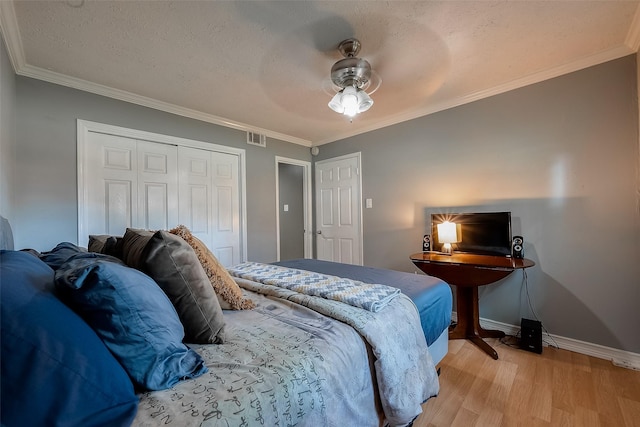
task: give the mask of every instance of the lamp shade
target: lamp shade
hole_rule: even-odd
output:
[[[458,230],[457,224],[447,221],[437,225],[438,233],[438,239],[439,243],[450,243],[448,244],[459,242],[458,234],[457,230]]]
[[[366,111],[373,105],[373,101],[366,92],[358,88],[351,86],[347,86],[334,95],[328,105],[332,110],[338,113],[353,117],[359,113]]]
[[[361,113],[366,111],[372,106],[374,102],[371,98],[366,92],[362,90],[358,90],[357,94],[358,98],[358,112]]]
[[[331,100],[328,105],[332,110],[340,114],[344,114],[344,108],[341,103],[341,99],[343,91],[339,91],[339,92],[335,94]]]

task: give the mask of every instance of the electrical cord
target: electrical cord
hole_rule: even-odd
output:
[[[516,335],[504,335],[506,336],[499,339],[500,343],[509,347],[520,349],[520,335],[521,331],[518,331]]]
[[[523,280],[525,288],[529,308],[534,317],[536,321],[540,322],[542,328],[552,343],[545,340],[544,341],[547,345],[552,347],[558,349],[560,348],[554,339],[540,320],[533,306],[528,286],[528,277],[526,271],[526,269],[522,269],[523,275]],[[517,334],[520,335],[520,330]]]
[[[557,349],[561,348],[560,347],[543,324],[533,306],[532,299],[529,292],[528,281],[528,277],[525,269],[522,269],[523,275],[523,281],[527,299],[528,306],[536,321],[540,323],[543,330],[551,342],[545,339],[542,341],[548,346]],[[518,330],[516,335],[505,335],[505,337],[499,339],[499,342],[504,345],[515,348],[521,348],[519,343],[521,335],[521,330]],[[449,327],[450,330],[454,328],[458,323],[452,320]],[[479,301],[483,295],[479,294]]]

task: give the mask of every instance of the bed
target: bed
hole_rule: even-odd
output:
[[[195,274],[209,286],[199,288],[191,283],[190,294],[216,289],[210,267],[201,261],[198,249],[175,234],[164,232],[139,232],[127,254],[119,253],[119,257],[104,252],[109,245],[105,239],[98,253],[64,242],[43,255],[30,251],[5,250],[0,253],[2,310],[2,424],[7,426],[48,424],[52,425],[217,426],[344,426],[409,425],[421,411],[421,404],[440,391],[434,361],[429,349],[436,349],[448,322],[441,331],[423,326],[425,313],[441,305],[450,313],[452,300],[433,290],[443,285],[423,275],[389,273],[382,270],[299,260],[274,264],[247,263],[236,268],[236,299],[220,300],[221,289],[209,300],[200,294],[198,310],[181,306],[184,295],[167,285],[169,279],[175,281],[177,264],[180,280]],[[380,278],[380,287],[401,280],[403,292],[395,293],[376,311],[243,277],[242,269],[285,269],[288,273],[317,271],[323,277],[338,274],[357,283]],[[208,303],[216,313],[194,327],[193,312],[204,313]],[[438,302],[432,307],[421,299],[428,294]],[[105,319],[119,318],[118,323],[105,325]],[[140,338],[135,347],[129,346],[128,341]],[[162,329],[164,336],[150,336]],[[128,357],[138,358],[133,365]],[[124,302],[117,300],[127,293]]]
[[[311,259],[296,259],[273,263],[274,264],[292,268],[349,278],[367,283],[378,283],[398,288],[414,302],[419,313],[420,321],[429,350],[433,360],[436,366],[448,352],[448,329],[451,322],[452,302],[452,294],[449,285],[440,279],[435,277],[422,274],[415,274],[384,269]]]

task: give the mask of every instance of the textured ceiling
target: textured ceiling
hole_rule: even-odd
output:
[[[0,0],[0,26],[17,73],[232,127],[257,131],[277,138],[307,145],[318,145],[458,105],[636,52],[640,44],[639,1],[518,1],[512,2],[468,1],[224,1],[11,1]],[[336,45],[348,37],[356,37],[363,43],[359,56],[368,60],[383,83],[373,95],[374,107],[350,121],[326,107],[330,97],[328,79],[332,64],[341,58]]]

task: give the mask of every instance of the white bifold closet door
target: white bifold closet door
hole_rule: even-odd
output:
[[[241,262],[241,244],[239,155],[155,142],[95,132],[90,132],[85,149],[84,179],[85,189],[87,235],[78,237],[80,244],[85,244],[90,234],[122,235],[127,227],[155,230],[161,229],[168,230],[179,224],[187,226],[195,236],[202,240],[226,267]]]
[[[89,214],[88,234],[101,234],[122,235],[127,227],[150,229],[167,229],[175,226],[178,220],[178,195],[177,146],[139,141],[134,139],[97,133],[92,133],[87,152],[88,161],[85,168]]]
[[[236,155],[187,147],[178,147],[179,191],[179,214],[180,222],[189,228],[194,235],[205,243],[224,266],[236,265],[240,260],[240,249],[238,243],[240,239],[240,203],[238,187],[239,169],[238,159]]]

